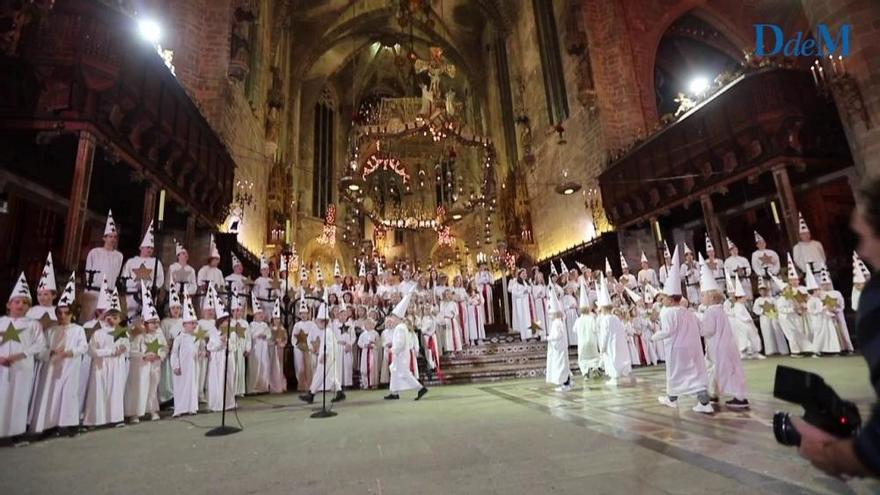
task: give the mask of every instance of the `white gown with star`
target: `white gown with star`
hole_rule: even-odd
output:
[[[19,318],[13,319],[5,316],[0,319],[0,356],[8,357],[20,353],[26,354],[24,358],[9,366],[0,366],[0,439],[25,433],[28,417],[28,409],[34,382],[35,357],[46,350],[45,336],[39,323],[29,318]],[[10,332],[21,332],[15,337]]]
[[[91,358],[91,367],[83,417],[83,426],[98,426],[111,423],[121,423],[124,419],[124,395],[126,387],[127,371],[127,356],[129,348],[129,341],[127,337],[115,338],[112,334],[116,329],[102,325],[93,335],[89,343],[89,354]],[[114,356],[114,351],[118,348],[122,349],[122,354]]]
[[[47,331],[47,348],[37,356],[43,363],[34,394],[34,406],[29,428],[31,432],[38,433],[56,427],[79,426],[80,416],[79,385],[81,356],[88,351],[88,345],[83,328],[75,324],[65,326],[55,326]],[[72,357],[50,356],[50,351],[59,349],[72,353]]]

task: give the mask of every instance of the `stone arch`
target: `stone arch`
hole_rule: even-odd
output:
[[[337,244],[329,245],[319,243],[317,239],[315,238],[309,240],[300,255],[300,263],[306,262],[311,270],[316,262],[321,267],[322,273],[326,282],[332,280],[335,261],[339,260],[341,267],[345,273],[347,270],[347,264],[342,252]]]

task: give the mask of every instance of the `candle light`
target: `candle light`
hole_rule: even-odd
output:
[[[839,58],[840,67],[841,71],[842,74],[846,74],[846,71],[842,55],[841,55],[837,58]]]
[[[286,219],[285,232],[285,242],[290,245],[291,233],[291,223],[290,219]]]
[[[809,69],[811,69],[811,73],[814,80],[814,83],[818,88],[819,84],[818,79],[817,77],[815,65],[814,65]]]
[[[780,224],[780,221],[775,201],[771,201],[770,204],[773,217],[775,224],[778,225]]]
[[[159,196],[159,202],[158,221],[160,224],[164,221],[165,201],[165,197],[166,193],[165,189],[161,189]]]
[[[819,77],[823,84],[825,81],[824,71],[821,65],[817,67],[819,68],[818,69]]]
[[[831,64],[832,70],[832,74],[835,75],[838,73],[837,67],[836,66],[835,61],[832,55],[830,53],[829,56],[828,55]]]

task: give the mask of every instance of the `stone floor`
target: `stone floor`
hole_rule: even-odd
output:
[[[206,438],[203,433],[221,420],[217,413],[91,432],[73,439],[61,438],[39,442],[25,448],[0,448],[0,494],[216,494],[220,493],[373,494],[486,494],[589,493],[594,494],[879,493],[880,485],[861,482],[844,483],[819,475],[791,449],[776,445],[770,429],[772,412],[780,408],[799,410],[771,398],[773,370],[780,363],[817,371],[845,397],[855,400],[866,411],[873,399],[864,362],[860,357],[809,359],[772,359],[746,362],[753,410],[744,414],[724,411],[710,417],[666,408],[655,401],[664,386],[663,368],[639,370],[637,386],[611,391],[594,382],[566,394],[557,393],[540,381],[521,381],[484,385],[434,387],[422,402],[412,402],[412,393],[393,403],[381,400],[382,392],[352,392],[336,409],[340,415],[329,419],[310,419],[314,406],[301,405],[292,395],[246,398],[238,417],[245,431],[223,438]]]

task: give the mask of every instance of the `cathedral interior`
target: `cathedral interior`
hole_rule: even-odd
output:
[[[720,258],[730,256],[731,243],[752,248],[756,231],[783,257],[798,242],[800,218],[823,245],[831,280],[844,295],[852,289],[851,262],[858,238],[848,227],[859,183],[880,173],[880,5],[869,0],[1,0],[0,5],[0,296],[5,302],[21,271],[34,286],[51,251],[59,282],[72,272],[83,285],[97,285],[83,271],[90,248],[101,245],[108,211],[112,211],[124,257],[133,255],[152,224],[157,258],[171,264],[178,243],[186,246],[197,269],[218,249],[222,273],[231,273],[233,256],[254,279],[266,260],[274,277],[295,285],[302,266],[325,273],[371,271],[472,274],[485,265],[497,282],[492,334],[505,335],[511,322],[507,281],[521,268],[549,273],[561,262],[621,272],[621,259],[663,266],[665,246],[716,247]],[[771,361],[746,363],[757,419],[731,414],[718,421],[658,418],[655,389],[663,386],[662,371],[645,371],[636,390],[560,399],[533,383],[467,380],[434,394],[439,407],[424,414],[383,410],[369,394],[353,398],[334,426],[295,417],[301,409],[279,399],[256,399],[240,414],[251,431],[223,441],[223,449],[241,454],[227,473],[219,460],[197,459],[187,471],[188,450],[174,439],[200,426],[149,424],[126,434],[125,445],[157,461],[156,471],[124,481],[122,475],[150,467],[125,453],[104,483],[107,493],[155,493],[150,489],[210,491],[210,478],[234,491],[321,493],[532,493],[538,489],[631,491],[635,493],[739,493],[743,485],[758,493],[854,493],[862,489],[811,471],[792,450],[773,444],[766,418],[784,404],[772,398]],[[94,476],[101,449],[116,449],[113,430],[24,452],[0,448],[0,464],[30,469],[47,454],[58,470],[20,484],[0,479],[4,493],[45,493],[62,488],[78,468]],[[850,26],[847,57],[769,54],[755,43],[757,24],[775,25],[788,36]],[[803,360],[868,408],[872,391],[850,379],[865,374],[860,358]],[[304,474],[251,480],[245,472],[285,472],[287,454]],[[395,444],[395,423],[416,441]],[[376,472],[361,456],[383,466],[396,463],[387,476]],[[299,429],[295,437],[274,436],[286,423]],[[371,429],[365,438],[336,429],[357,430],[359,421]],[[349,470],[351,477],[335,476],[333,462]],[[73,462],[85,446],[86,469]],[[81,479],[70,486],[73,492],[90,490]],[[193,473],[204,478],[172,485]],[[578,449],[589,449],[585,468]]]

